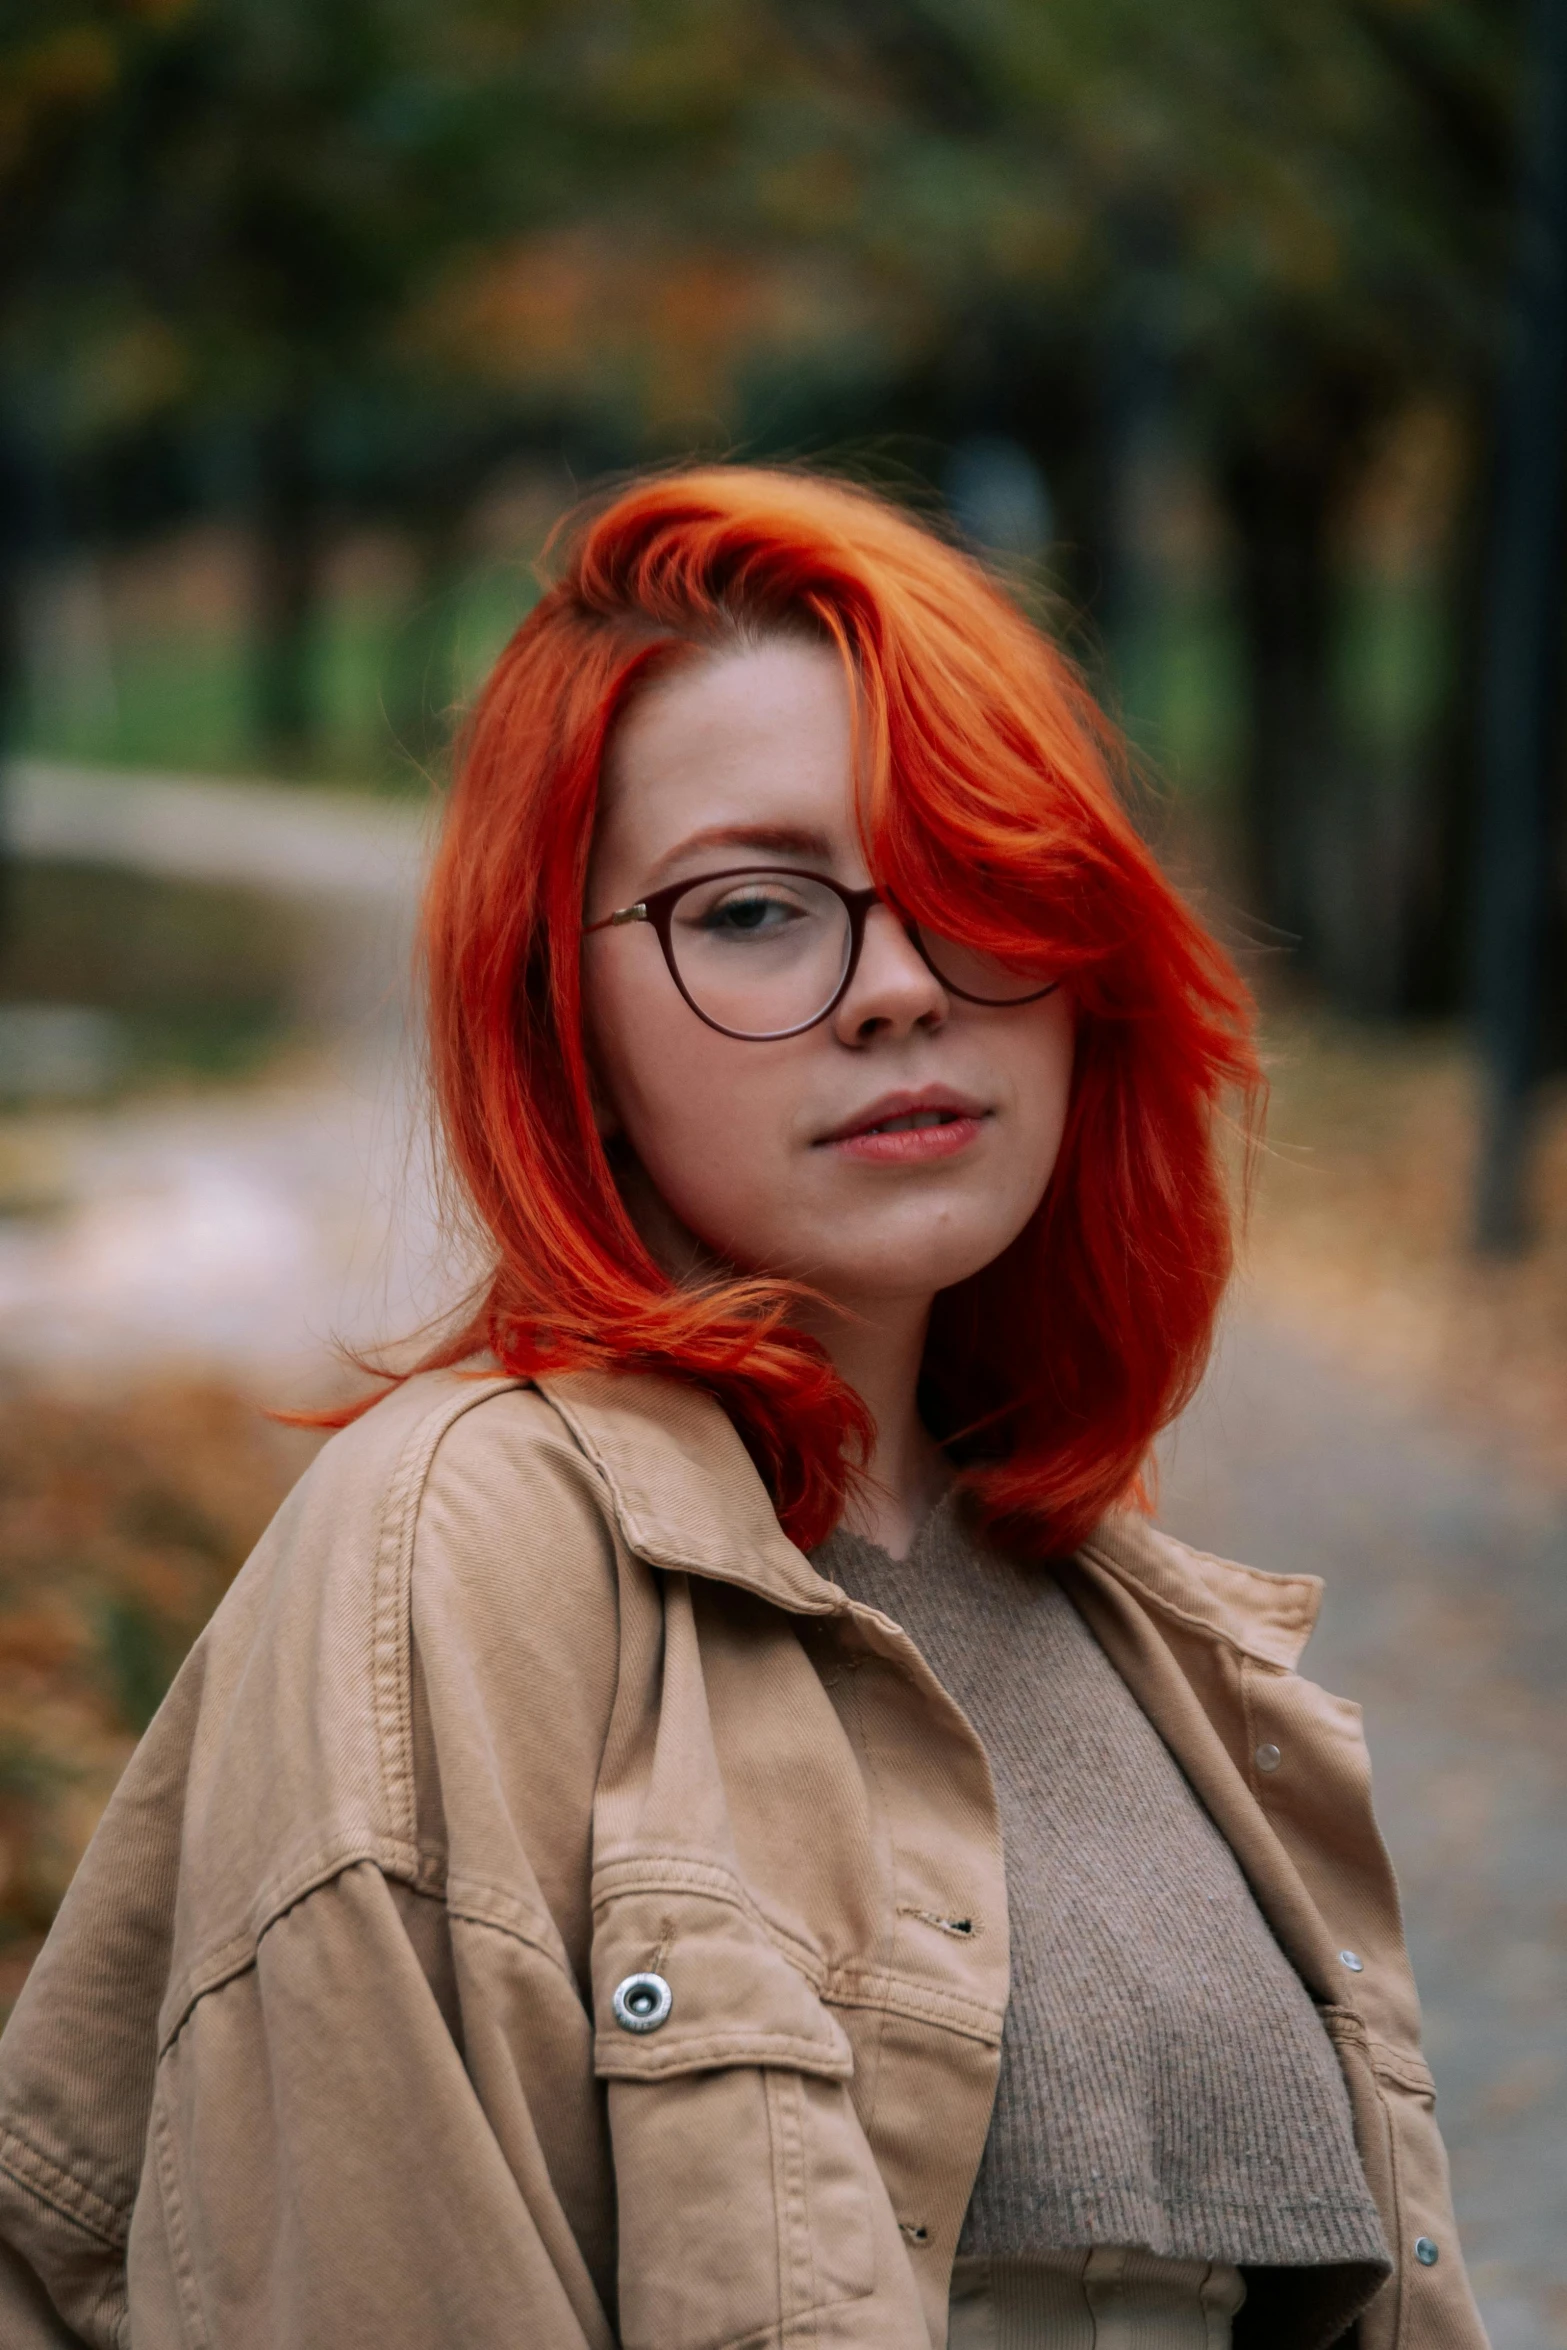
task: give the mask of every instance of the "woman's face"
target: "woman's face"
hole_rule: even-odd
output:
[[[706,1027],[678,993],[652,925],[637,921],[584,939],[585,1017],[606,1134],[623,1137],[655,1197],[634,1180],[627,1195],[652,1247],[672,1267],[706,1252],[743,1271],[798,1277],[854,1311],[930,1296],[988,1265],[1019,1233],[1042,1198],[1058,1153],[1072,1072],[1072,1013],[1062,992],[1007,1009],[973,1004],[947,992],[886,906],[871,908],[852,985],[827,1019],[795,1036],[757,1043]],[[761,647],[703,658],[652,688],[625,715],[607,763],[585,913],[593,923],[670,883],[740,866],[823,873],[854,889],[870,883],[856,834],[849,689],[834,651],[782,638]]]

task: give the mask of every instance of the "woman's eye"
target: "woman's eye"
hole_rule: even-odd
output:
[[[746,937],[773,934],[800,918],[803,909],[783,898],[754,893],[725,900],[710,909],[702,919],[701,927],[710,932]]]

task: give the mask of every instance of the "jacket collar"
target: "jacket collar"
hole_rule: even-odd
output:
[[[795,1612],[825,1614],[841,1611],[846,1602],[785,1536],[755,1466],[728,1416],[713,1396],[657,1374],[577,1373],[539,1377],[535,1382],[604,1477],[623,1537],[629,1548],[658,1567],[696,1573],[736,1585]]]
[[[1315,1625],[1324,1586],[1318,1576],[1267,1573],[1192,1549],[1132,1513],[1118,1512],[1103,1519],[1080,1553],[1132,1588],[1153,1613],[1219,1640],[1268,1665],[1293,1669]]]
[[[535,1382],[605,1479],[621,1534],[630,1549],[658,1567],[699,1574],[743,1588],[793,1612],[820,1615],[842,1611],[847,1601],[784,1535],[758,1472],[726,1413],[713,1396],[657,1374],[578,1373],[541,1376]],[[1269,1574],[1192,1550],[1128,1512],[1104,1518],[1082,1552],[1132,1589],[1153,1612],[1274,1666],[1294,1667],[1315,1622],[1323,1587],[1318,1577]]]

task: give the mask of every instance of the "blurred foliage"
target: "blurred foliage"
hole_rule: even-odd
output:
[[[251,1075],[287,1042],[308,1042],[319,1025],[319,1006],[310,999],[327,950],[306,908],[232,887],[167,879],[111,868],[29,860],[8,880],[6,925],[0,935],[0,1015],[11,1006],[67,1004],[106,1015],[119,1048],[108,1081],[113,1089]]]
[[[1002,436],[1041,466],[1055,510],[1054,584],[1105,640],[1134,718],[1157,597],[1135,485],[1173,444],[1204,469],[1229,534],[1239,805],[1255,898],[1345,999],[1405,1008],[1452,994],[1461,922],[1475,587],[1519,80],[1519,0],[1250,0],[652,0],[190,0],[46,9],[30,0],[0,54],[0,212],[5,212],[1,422],[47,483],[36,530],[65,542],[149,533],[191,514],[243,515],[255,546],[249,739],[281,771],[308,772],[320,753],[323,572],[330,538],[352,524],[393,523],[414,555],[407,630],[386,662],[385,725],[420,760],[459,689],[452,639],[475,502],[522,457],[578,478],[691,451],[846,455],[928,502],[954,446]],[[1415,405],[1445,414],[1456,452],[1426,694],[1395,753],[1366,758],[1346,696],[1342,522],[1400,417]],[[1391,892],[1392,944],[1368,956],[1369,925]]]
[[[144,1383],[122,1399],[92,1403],[29,1392],[7,1394],[0,1424],[0,1998],[17,1979],[48,1924],[117,1776],[188,1649],[277,1504],[299,1448],[263,1421],[254,1404],[220,1389]]]
[[[187,410],[252,422],[311,397],[313,444],[337,487],[381,481],[402,505],[462,427],[516,435],[522,414],[625,453],[661,433],[765,431],[755,379],[783,372],[803,412],[843,379],[890,385],[921,366],[962,367],[975,318],[1053,340],[1103,337],[1129,324],[1201,364],[1193,386],[1211,408],[1294,393],[1326,363],[1395,391],[1473,369],[1488,350],[1510,125],[1515,10],[1503,0],[1320,0],[1311,8],[1199,0],[1176,12],[1140,0],[621,0],[295,0],[146,0],[68,18],[36,6],[0,58],[0,182],[13,223],[25,189],[52,217],[13,245],[13,348],[53,396],[57,429],[91,442]]]

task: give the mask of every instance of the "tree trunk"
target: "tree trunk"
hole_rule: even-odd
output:
[[[12,909],[10,861],[6,845],[4,796],[8,788],[6,771],[23,722],[26,685],[22,608],[30,564],[36,563],[45,541],[49,504],[47,479],[35,452],[0,406],[0,942],[9,934]]]
[[[1567,0],[1535,0],[1521,86],[1531,95],[1524,141],[1512,357],[1502,399],[1481,728],[1480,890],[1477,1003],[1488,1095],[1475,1208],[1477,1241],[1492,1251],[1515,1251],[1527,1240],[1526,1165],[1535,1090],[1542,1064],[1544,983],[1552,901],[1564,620],[1567,616],[1563,536],[1567,507]]]
[[[1226,456],[1221,479],[1238,541],[1237,619],[1244,660],[1243,822],[1255,905],[1335,1004],[1354,1013],[1387,1016],[1403,1009],[1409,996],[1418,924],[1426,778],[1416,749],[1371,754],[1350,742],[1341,679],[1344,620],[1334,539],[1347,494],[1362,471],[1382,400],[1373,381],[1304,379],[1293,398],[1280,397],[1263,431],[1238,432]]]
[[[1316,446],[1294,451],[1253,443],[1230,452],[1223,483],[1238,538],[1237,617],[1244,661],[1242,782],[1245,852],[1256,910],[1294,946],[1305,966],[1321,974],[1335,924],[1330,903],[1336,876],[1332,820],[1345,758],[1334,680],[1334,597],[1329,533],[1339,469],[1332,455]]]
[[[1421,789],[1418,826],[1411,847],[1411,906],[1403,984],[1396,1010],[1409,1017],[1451,1016],[1469,997],[1476,827],[1476,756],[1487,599],[1484,556],[1489,515],[1488,464],[1475,456],[1447,552],[1442,647],[1442,686],[1424,742],[1419,747]],[[1475,443],[1489,437],[1478,413],[1467,421]]]
[[[262,756],[284,773],[307,763],[316,738],[317,705],[313,672],[320,568],[320,524],[317,489],[309,451],[308,412],[301,404],[281,405],[264,423],[257,437],[256,584],[253,687],[255,736]]]
[[[463,577],[462,523],[467,510],[455,494],[450,508],[425,521],[416,540],[418,571],[415,594],[408,614],[398,631],[383,692],[387,719],[399,756],[425,771],[447,748],[459,686],[456,636],[458,593]]]

